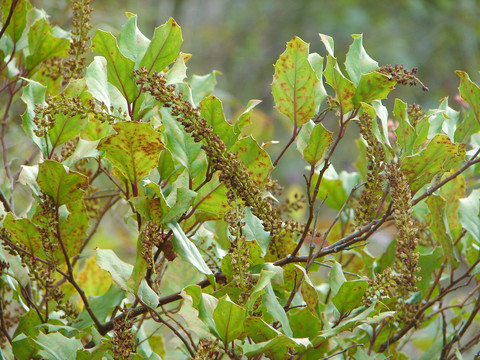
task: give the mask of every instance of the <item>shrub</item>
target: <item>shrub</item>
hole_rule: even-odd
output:
[[[277,110],[291,122],[291,136],[272,161],[265,144],[259,145],[249,132],[256,126],[250,115],[259,101],[251,101],[239,116],[226,120],[221,101],[213,95],[216,73],[188,77],[186,63],[191,55],[181,52],[181,29],[173,19],[155,29],[151,41],[138,30],[136,16],[131,14],[117,37],[100,29],[89,39],[90,0],[73,0],[73,25],[70,33],[50,24],[44,12],[32,7],[27,0],[3,1],[0,40],[2,114],[1,141],[4,168],[0,194],[2,228],[0,312],[2,358],[89,359],[231,358],[310,359],[404,359],[424,353],[422,358],[460,359],[479,342],[479,216],[478,165],[480,121],[480,90],[464,72],[458,71],[462,109],[456,112],[444,98],[437,109],[427,110],[396,98],[389,110],[382,102],[398,85],[423,86],[415,71],[389,65],[381,66],[367,55],[360,35],[354,35],[342,70],[335,57],[333,38],[320,34],[328,54],[309,53],[309,44],[294,36],[276,62],[272,90]],[[288,149],[295,146],[305,171],[297,196],[282,196],[282,187],[271,175]],[[345,148],[346,134],[360,132],[355,172],[335,171],[331,156]],[[136,251],[129,264],[119,258],[120,239],[105,219],[125,218],[123,233],[136,236]],[[384,250],[377,234],[386,228],[390,234]],[[22,100],[26,107],[20,132],[17,112]],[[12,159],[12,150],[22,159]]]

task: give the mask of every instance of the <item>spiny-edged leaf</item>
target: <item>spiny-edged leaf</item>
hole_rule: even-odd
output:
[[[160,134],[154,130],[150,124],[129,122],[122,122],[111,125],[117,134],[108,136],[100,141],[98,149],[104,151],[107,159],[129,180],[131,184],[136,184],[156,167],[160,153],[164,146],[161,140]]]
[[[225,344],[228,344],[242,334],[244,328],[245,310],[241,307],[230,300],[229,296],[227,295],[219,299],[217,306],[213,314],[213,317],[217,330]]]
[[[187,76],[186,72],[187,70],[186,62],[191,56],[191,54],[187,54],[182,52],[180,52],[175,62],[169,70],[166,75],[167,85],[172,84],[182,83]]]
[[[230,207],[227,196],[227,190],[225,186],[219,183],[218,177],[218,173],[215,173],[212,179],[199,190],[195,199],[194,203],[198,205],[195,212],[195,219],[199,221],[218,220],[223,218],[226,212]]]
[[[231,151],[237,154],[238,158],[245,166],[252,179],[258,184],[262,184],[273,169],[273,166],[270,157],[266,151],[260,147],[254,139],[250,136],[238,140],[232,147]]]
[[[361,102],[368,103],[376,100],[380,100],[386,98],[390,92],[395,87],[396,81],[389,79],[386,75],[376,72],[372,72],[367,74],[362,74],[358,83],[353,100],[356,107],[358,107]]]
[[[50,160],[46,160],[39,165],[39,170],[37,178],[37,183],[42,191],[53,199],[57,207],[74,201],[82,198],[84,191],[80,189],[88,186],[88,178],[84,175],[67,169],[60,163]]]
[[[122,112],[127,110],[127,101],[118,88],[108,81],[107,68],[107,61],[104,57],[96,56],[92,62],[87,68],[85,79],[88,89],[88,91],[93,97],[106,105],[107,109],[110,109],[113,105],[114,111],[114,115],[119,115],[118,111],[120,108]]]
[[[460,199],[459,212],[459,220],[463,227],[473,238],[480,245],[480,221],[479,217],[480,201],[480,190],[475,188],[467,198]]]
[[[88,228],[88,217],[85,205],[82,199],[76,201],[70,202],[67,205],[68,215],[66,219],[61,216],[59,226],[60,230],[60,234],[69,257],[72,257],[78,254],[85,239]]]
[[[295,126],[300,126],[312,118],[315,112],[315,90],[318,80],[313,69],[308,60],[309,45],[299,38],[295,36],[287,45],[285,52],[281,54],[275,65],[275,72],[272,84],[272,93],[278,110],[292,120]]]
[[[238,137],[238,134],[235,134],[233,127],[226,121],[224,113],[222,104],[220,100],[214,96],[208,96],[201,101],[200,104],[201,116],[207,121],[207,125],[212,126],[213,132],[219,135],[220,137],[226,145],[228,149],[233,145]]]
[[[26,0],[18,0],[16,4],[15,8],[11,16],[9,25],[5,28],[5,33],[14,43],[18,42],[27,24],[27,15],[28,11],[32,9],[31,4]],[[1,2],[2,20],[2,25],[4,24],[9,14],[13,1],[14,0],[5,0]]]
[[[48,136],[53,147],[55,148],[73,138],[77,136],[85,127],[88,121],[86,114],[74,114],[68,113],[67,114],[59,113],[54,115],[55,122],[54,126],[48,132]],[[77,80],[73,79],[63,93],[63,96],[67,97],[78,97],[80,101],[84,101],[90,96],[86,91],[86,85],[84,79]]]
[[[308,60],[314,71],[318,80],[315,86],[315,112],[318,112],[319,108],[323,101],[328,95],[324,87],[323,82],[323,68],[324,58],[317,53],[312,53],[308,55]]]
[[[3,222],[3,226],[8,232],[14,242],[23,244],[28,251],[37,256],[43,259],[46,257],[43,250],[43,247],[39,229],[31,220],[24,218],[18,219],[14,219],[13,213],[7,213],[7,214]]]
[[[308,348],[312,346],[308,338],[302,339],[294,338],[282,334],[270,340],[263,342],[252,344],[246,343],[241,346],[245,356],[249,358],[259,354],[264,354],[270,359],[288,359],[291,355],[291,349],[300,353],[304,352]]]
[[[346,113],[353,110],[354,106],[353,101],[353,97],[355,93],[355,88],[354,84],[343,75],[338,67],[337,60],[333,57],[329,55],[327,58],[327,62],[326,67],[324,71],[324,75],[327,83],[333,88],[336,94],[335,96],[342,109],[343,113]]]
[[[174,249],[181,257],[183,259],[195,266],[201,273],[208,275],[213,275],[212,271],[208,267],[197,248],[192,241],[188,239],[183,230],[176,222],[172,222],[167,224],[169,228],[173,231],[174,236],[172,240]]]
[[[218,71],[215,70],[210,73],[203,75],[193,75],[191,79],[188,83],[189,83],[191,90],[192,94],[192,98],[194,105],[199,104],[201,100],[210,95],[213,91],[215,87],[216,83],[216,75],[222,74]]]
[[[312,166],[314,166],[323,159],[325,152],[333,140],[332,133],[325,129],[321,123],[315,125],[312,121],[308,121],[302,128],[297,138],[297,149],[301,152],[304,159]]]
[[[188,295],[192,298],[193,307],[198,310],[198,316],[207,326],[210,332],[217,337],[220,338],[220,334],[218,332],[212,315],[218,304],[218,300],[214,297],[210,295],[202,293],[202,289],[197,285],[190,285],[186,287],[182,293],[182,296],[185,297],[184,293]]]
[[[394,114],[399,124],[395,131],[397,138],[397,142],[400,146],[402,150],[405,155],[411,155],[415,138],[415,131],[409,121],[407,111],[407,104],[399,99],[395,99]]]
[[[474,114],[474,118],[478,125],[480,122],[480,89],[477,84],[471,81],[468,75],[464,72],[460,71],[456,71],[456,73],[460,78],[460,84],[459,88],[461,97],[471,106]]]
[[[304,278],[301,287],[301,292],[303,299],[306,303],[308,309],[313,313],[311,314],[316,314],[316,307],[319,301],[317,293],[313,284],[304,268],[298,265],[295,265],[297,269],[303,272]]]
[[[162,111],[162,120],[165,126],[166,144],[167,149],[170,151],[171,155],[187,169],[191,177],[195,178],[198,174],[206,165],[206,159],[205,154],[201,147],[201,143],[196,143],[190,134],[186,133],[184,129],[175,118],[174,119],[168,111]]]
[[[154,71],[159,72],[163,71],[178,56],[181,45],[183,41],[180,27],[172,17],[166,23],[156,28],[151,42],[147,50],[140,63],[140,68],[146,67],[149,74]]]
[[[138,70],[138,65],[144,56],[150,44],[150,40],[146,37],[143,34],[137,27],[137,17],[138,16],[134,15],[129,18],[127,22],[123,25],[118,37],[118,46],[121,52],[127,57],[134,61]]]
[[[432,195],[427,198],[426,202],[428,206],[430,213],[430,230],[434,236],[434,239],[437,239],[442,247],[445,256],[450,264],[454,265],[455,260],[454,255],[454,244],[449,232],[448,221],[445,212],[446,201],[440,196],[436,195]]]
[[[330,56],[334,57],[334,41],[332,37],[331,36],[319,33],[319,36],[327,51]]]
[[[272,316],[274,320],[280,322],[283,331],[287,336],[292,337],[292,332],[289,323],[288,318],[283,308],[280,304],[273,290],[271,283],[270,282],[265,285],[265,295],[263,298],[263,303],[268,313]]]
[[[29,54],[26,59],[27,70],[32,70],[43,61],[56,56],[63,57],[67,56],[70,43],[67,37],[61,38],[54,36],[52,29],[45,18],[42,18],[35,22],[29,29],[28,34]]]
[[[358,87],[361,77],[361,75],[370,73],[374,71],[378,68],[378,63],[369,56],[366,52],[363,46],[363,34],[353,34],[352,37],[354,40],[350,46],[346,56],[345,67],[351,81]],[[362,100],[361,101],[367,102],[369,101]]]
[[[53,360],[76,359],[76,352],[84,348],[82,342],[74,337],[73,338],[69,338],[63,335],[59,332],[53,332],[46,334],[40,332],[37,337],[32,340],[38,345],[40,349],[39,354],[43,359]]]
[[[357,280],[353,281],[348,281],[343,283],[340,288],[336,294],[332,299],[332,302],[340,313],[344,314],[351,311],[357,307],[362,303],[363,296],[367,288],[368,284],[367,280]]]
[[[116,286],[117,285],[112,284],[106,293],[100,296],[89,297],[89,303],[92,310],[95,314],[99,321],[104,322],[107,318],[111,316],[112,310],[116,308],[125,298],[125,291]],[[73,324],[74,327],[78,329],[83,329],[88,327],[92,325],[93,321],[91,317],[85,308]]]
[[[241,133],[243,128],[251,124],[251,115],[253,110],[257,105],[261,103],[261,100],[260,100],[252,99],[254,100],[249,100],[248,104],[238,118],[234,125],[235,132],[240,134]]]
[[[415,155],[405,157],[402,162],[401,170],[405,175],[410,185],[413,194],[425,185],[429,183],[432,179],[436,175],[447,171],[458,166],[465,156],[465,144],[456,145],[451,142],[447,135],[439,134],[429,141],[425,149]]]
[[[41,84],[32,80],[28,80],[27,85],[23,88],[23,92],[21,98],[27,106],[26,110],[22,116],[23,122],[23,127],[25,132],[32,140],[42,151],[45,154],[47,154],[48,149],[52,149],[48,138],[42,137],[40,138],[35,135],[34,132],[37,128],[33,121],[35,115],[34,111],[37,105],[45,105],[45,96],[47,88]]]
[[[107,73],[108,81],[114,85],[129,103],[132,103],[138,95],[138,89],[134,79],[134,75],[133,73],[135,65],[134,61],[124,56],[118,47],[116,39],[111,33],[98,30],[92,40],[92,49],[96,52],[104,56],[107,61]]]

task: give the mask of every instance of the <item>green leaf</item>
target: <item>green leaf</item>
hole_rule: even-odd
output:
[[[263,304],[269,314],[273,317],[275,321],[279,321],[282,326],[282,329],[285,334],[290,337],[292,336],[292,331],[289,324],[288,318],[283,308],[278,301],[276,296],[273,290],[272,284],[270,282],[265,285],[265,295],[263,298]]]
[[[362,102],[366,103],[370,103],[376,100],[380,100],[386,98],[391,91],[395,88],[396,81],[389,79],[386,75],[376,72],[372,72],[367,74],[362,74],[359,82],[357,86],[353,100],[353,101],[357,108]]]
[[[138,95],[138,89],[134,79],[134,75],[133,73],[135,65],[134,61],[124,56],[118,47],[115,37],[110,33],[98,30],[92,40],[92,49],[96,52],[104,56],[107,61],[107,75],[108,81],[114,85],[129,103],[132,103]]]
[[[50,160],[46,160],[39,165],[39,170],[37,178],[37,182],[42,191],[48,196],[52,197],[57,207],[69,203],[73,202],[82,198],[84,194],[84,192],[81,188],[88,186],[88,179],[85,175],[67,169],[60,163]]]
[[[182,83],[187,76],[186,72],[187,70],[186,62],[192,55],[180,52],[175,62],[169,70],[166,76],[167,81],[167,85],[171,84],[175,84]]]
[[[213,275],[212,271],[208,267],[197,248],[192,241],[189,240],[177,222],[171,222],[166,225],[173,231],[174,236],[172,240],[174,249],[182,258],[190,263],[202,273],[208,275]]]
[[[295,338],[312,338],[316,336],[321,329],[322,325],[318,318],[312,314],[309,310],[305,308],[295,312],[291,311],[289,312],[290,318],[290,324]]]
[[[288,359],[291,355],[290,348],[301,353],[311,346],[309,339],[298,339],[289,337],[282,334],[270,340],[261,343],[251,344],[246,343],[241,346],[245,355],[249,358],[259,354],[265,354],[270,359]]]
[[[254,215],[252,213],[250,208],[246,207],[244,211],[245,212],[245,216],[243,220],[245,222],[245,226],[241,229],[248,240],[255,240],[259,246],[262,251],[262,258],[266,254],[271,236],[270,237],[270,233],[265,231],[262,222]]]
[[[477,123],[477,125],[480,125],[480,89],[477,84],[471,81],[469,77],[465,72],[459,71],[454,71],[460,78],[460,84],[459,89],[461,97],[471,106],[474,114],[474,119]]]
[[[315,91],[318,80],[313,69],[308,60],[309,45],[299,38],[295,36],[291,41],[287,43],[287,49],[280,56],[275,65],[275,72],[272,84],[272,93],[278,110],[289,118],[293,122],[295,126],[299,126],[305,123],[312,118],[315,112]]]
[[[113,106],[115,110],[114,114],[118,116],[119,115],[118,110],[127,111],[128,106],[126,100],[118,89],[112,83],[108,82],[107,67],[107,61],[104,57],[96,56],[92,62],[87,68],[85,78],[86,84],[88,88],[88,91],[93,97],[106,105],[107,109],[109,109]]]
[[[23,127],[25,132],[32,140],[42,151],[46,156],[48,149],[52,147],[49,142],[47,144],[45,137],[38,138],[34,133],[37,128],[33,121],[35,114],[34,110],[35,110],[37,104],[40,105],[45,105],[45,96],[47,88],[41,84],[32,80],[28,80],[27,85],[23,88],[23,92],[21,98],[27,106],[26,110],[22,116],[23,122]]]
[[[438,239],[443,250],[445,256],[450,264],[455,265],[454,248],[454,244],[453,240],[450,235],[450,230],[448,225],[448,221],[446,217],[445,209],[446,205],[446,201],[441,196],[435,195],[431,195],[427,198],[426,202],[430,211],[430,231],[434,234],[433,238]]]
[[[173,62],[178,55],[183,41],[180,27],[172,17],[166,23],[156,28],[151,42],[143,58],[140,63],[140,68],[145,67],[147,68],[149,75],[154,71],[159,72],[163,71],[169,64]]]
[[[213,318],[218,332],[223,342],[227,344],[236,339],[241,335],[244,329],[245,311],[243,308],[231,301],[227,294],[225,296],[219,299],[217,306],[213,314]]]
[[[346,56],[345,67],[351,81],[357,86],[361,80],[362,74],[366,74],[370,73],[374,71],[378,68],[378,63],[369,56],[366,52],[363,46],[363,34],[353,34],[352,37],[354,40],[350,46]],[[367,102],[369,101],[361,100]]]
[[[480,190],[475,188],[467,198],[460,199],[459,213],[459,220],[463,227],[472,237],[479,245],[480,243],[480,223],[479,219],[480,199]]]
[[[97,158],[101,156],[101,152],[97,150],[97,145],[98,147],[99,140],[95,141],[91,141],[87,140],[79,139],[77,145],[73,154],[66,159],[63,163],[66,166],[70,167],[78,161],[82,159],[91,158]]]
[[[343,283],[336,294],[332,299],[332,302],[340,313],[343,314],[350,312],[361,304],[364,295],[368,285],[368,282],[364,280],[357,280],[353,281],[348,281]]]
[[[109,272],[113,280],[121,289],[126,291],[130,289],[127,283],[132,273],[133,265],[126,263],[119,259],[113,250],[107,249],[102,249],[96,248],[97,265],[105,271]]]
[[[346,281],[345,277],[343,273],[341,265],[337,262],[335,261],[332,266],[330,271],[329,278],[329,283],[331,291],[331,295],[334,296],[337,294],[342,286]]]
[[[3,222],[3,227],[8,231],[14,242],[23,244],[29,251],[40,258],[45,259],[46,257],[43,250],[43,247],[39,229],[33,222],[28,219],[24,218],[20,219],[14,219],[13,214],[8,212]]]
[[[329,55],[327,58],[327,62],[326,67],[324,71],[324,75],[327,83],[335,90],[336,95],[336,99],[340,105],[344,114],[354,109],[353,98],[356,90],[354,84],[343,75],[340,70],[338,66],[336,58]]]
[[[28,34],[29,54],[26,58],[27,69],[31,71],[44,60],[57,56],[60,57],[65,57],[68,55],[68,51],[70,44],[69,38],[61,38],[53,36],[53,30],[50,26],[45,18],[42,18],[35,22],[29,29]]]
[[[32,8],[31,4],[26,0],[18,1],[10,19],[10,22],[8,26],[5,30],[5,34],[14,42],[12,43],[17,43],[21,37],[26,27],[27,23],[27,14]],[[8,16],[13,0],[6,0],[1,2],[2,20],[2,26],[4,23]]]
[[[308,121],[302,128],[297,138],[297,149],[301,152],[304,159],[312,166],[314,166],[323,159],[325,152],[332,142],[333,140],[332,133],[325,129],[322,124],[314,124],[313,121]]]
[[[308,308],[312,314],[316,314],[316,308],[319,301],[318,295],[316,291],[315,287],[309,277],[304,268],[298,265],[294,266],[303,272],[304,279],[301,286],[301,292],[303,299],[306,303]]]
[[[267,341],[282,334],[277,330],[268,324],[262,319],[257,317],[247,317],[245,321],[244,326],[245,335],[252,339],[254,343],[257,343]]]
[[[48,135],[53,149],[60,145],[77,136],[85,127],[88,121],[86,114],[74,114],[68,113],[66,114],[60,113],[54,115],[55,122],[54,126],[48,131]],[[89,96],[86,92],[86,85],[84,80],[78,80],[72,79],[62,95],[68,97],[78,97],[82,100],[86,100]]]
[[[198,192],[194,204],[200,204],[196,207],[195,214],[195,219],[199,221],[218,220],[223,218],[227,210],[231,208],[228,202],[226,187],[222,184],[220,184],[218,178],[220,174],[216,173],[209,182],[204,185]]]
[[[317,53],[312,53],[308,55],[308,60],[314,71],[318,80],[315,87],[315,111],[318,112],[319,108],[323,101],[328,95],[324,87],[323,82],[323,68],[324,58]]]
[[[197,193],[187,188],[180,187],[175,189],[175,191],[170,194],[167,199],[167,204],[172,204],[168,212],[164,214],[160,220],[159,218],[159,223],[165,223],[173,221],[178,219],[181,215],[187,211],[195,198]]]
[[[89,218],[87,213],[88,212],[82,199],[76,201],[72,201],[67,204],[68,215],[66,219],[63,215],[60,218],[60,222],[59,226],[61,239],[63,240],[68,256],[72,257],[78,254],[85,239],[88,228],[88,222]],[[62,255],[62,257],[62,263],[64,260]]]
[[[327,51],[330,56],[334,57],[334,41],[332,37],[324,34],[319,33],[319,36]]]
[[[215,323],[213,319],[213,313],[216,308],[219,301],[214,297],[210,295],[202,293],[202,289],[197,285],[190,285],[184,289],[184,292],[192,298],[194,308],[198,310],[198,316],[208,328],[210,332],[214,335],[219,338],[221,337],[217,330]],[[183,293],[182,291],[182,296],[185,297]]]
[[[401,170],[405,175],[410,185],[413,194],[426,185],[439,173],[443,173],[458,166],[465,156],[465,145],[461,144],[457,145],[451,142],[447,135],[439,134],[429,141],[425,149],[415,155],[405,157],[402,162]]]
[[[240,134],[241,133],[243,134],[242,130],[247,127],[251,124],[251,115],[253,111],[253,110],[257,105],[261,103],[261,100],[252,99],[254,100],[250,100],[244,110],[240,115],[234,125],[235,132]],[[249,134],[244,134],[247,135]]]
[[[192,93],[192,99],[194,105],[199,104],[201,100],[210,95],[213,91],[215,87],[216,83],[216,75],[222,74],[217,71],[212,71],[211,73],[203,75],[193,75],[191,81],[190,79],[189,83]]]
[[[221,101],[217,98],[213,96],[208,96],[200,102],[201,117],[205,118],[207,125],[212,126],[213,132],[217,134],[223,141],[226,145],[228,150],[234,144],[238,137],[238,134],[235,133],[232,125],[231,125],[226,121]]]
[[[77,351],[83,349],[83,343],[78,339],[72,338],[68,338],[63,335],[59,332],[53,332],[46,334],[40,332],[38,336],[32,340],[43,350],[39,350],[39,355],[46,360],[54,360],[75,359]]]
[[[252,179],[258,184],[262,184],[268,177],[273,168],[273,166],[270,157],[266,151],[260,147],[256,141],[251,136],[247,136],[237,141],[230,150],[237,154],[238,158],[245,166]]]
[[[12,348],[13,353],[17,359],[22,360],[31,360],[38,351],[36,345],[33,340],[39,333],[38,326],[42,324],[35,310],[32,309],[26,313],[20,319],[16,329],[13,335]]]
[[[394,112],[395,116],[399,123],[398,127],[395,131],[397,137],[397,141],[404,155],[411,155],[415,138],[415,131],[408,119],[407,110],[407,104],[399,99],[395,100]]]
[[[100,141],[98,149],[105,151],[106,158],[129,180],[131,184],[136,184],[153,170],[157,165],[160,153],[164,146],[161,140],[160,134],[154,130],[150,124],[129,122],[121,122],[111,125],[117,134],[108,136]]]
[[[150,44],[150,40],[146,37],[143,34],[137,27],[137,16],[135,15],[130,17],[129,17],[128,21],[123,25],[118,37],[118,46],[122,54],[134,61],[136,65],[135,68],[139,70],[139,64],[146,52]]]
[[[166,146],[174,158],[187,169],[191,177],[194,178],[198,175],[200,171],[206,167],[206,159],[204,151],[201,148],[201,144],[195,142],[191,135],[185,132],[184,128],[174,119],[168,111],[162,111],[162,120],[165,126]]]

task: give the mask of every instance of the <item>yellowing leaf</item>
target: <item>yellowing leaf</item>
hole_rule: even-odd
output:
[[[154,130],[151,125],[144,123],[123,122],[112,125],[117,134],[109,136],[101,140],[97,149],[105,151],[105,155],[120,172],[133,184],[135,184],[152,171],[156,167],[159,157],[161,151],[164,147],[159,133]]]
[[[277,109],[292,120],[296,126],[302,125],[314,116],[315,108],[315,90],[318,80],[313,69],[308,60],[309,45],[299,38],[295,36],[291,41],[287,43],[287,49],[280,57],[275,65],[275,72],[272,84],[272,93],[274,97]]]

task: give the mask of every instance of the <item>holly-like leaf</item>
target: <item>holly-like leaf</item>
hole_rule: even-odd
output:
[[[138,28],[137,23],[137,16],[132,13],[127,22],[123,25],[118,37],[118,46],[122,54],[134,61],[136,65],[135,68],[138,69],[139,67],[138,65],[144,56],[151,42]]]
[[[367,74],[362,74],[358,83],[353,100],[356,107],[357,107],[362,103],[370,103],[376,100],[380,100],[386,98],[390,92],[395,87],[396,81],[388,78],[386,75],[376,72],[372,72]]]
[[[173,231],[174,236],[172,240],[174,249],[181,257],[183,259],[187,261],[193,265],[202,273],[208,275],[213,275],[213,273],[205,262],[197,248],[192,241],[188,239],[180,226],[176,222],[172,222],[167,224],[169,228]]]
[[[273,169],[273,166],[270,157],[266,151],[260,147],[254,139],[250,135],[239,140],[232,146],[231,151],[237,154],[238,158],[245,166],[252,179],[259,184],[263,183]]]
[[[354,109],[353,98],[356,90],[354,84],[343,75],[338,67],[337,60],[333,57],[329,55],[327,58],[327,62],[326,67],[324,71],[324,75],[327,83],[335,90],[336,96],[335,96],[342,109],[343,113],[346,113]]]
[[[38,345],[41,350],[39,354],[42,358],[52,360],[75,359],[77,351],[83,349],[83,343],[78,339],[74,338],[69,338],[63,335],[59,332],[51,332],[47,334],[40,332],[37,337],[32,340]]]
[[[31,26],[28,32],[29,55],[27,56],[26,61],[27,69],[31,71],[32,70],[43,61],[56,56],[63,57],[67,56],[70,43],[67,37],[67,32],[64,38],[54,36],[54,31],[50,26],[45,18],[41,18]]]
[[[272,84],[272,93],[278,110],[289,118],[296,126],[300,126],[312,118],[315,112],[315,90],[318,80],[313,69],[308,60],[309,45],[299,38],[295,36],[287,45],[285,52],[281,54],[275,65],[275,72]]]
[[[60,236],[63,242],[67,253],[70,258],[78,254],[85,239],[88,228],[88,217],[84,202],[81,199],[76,201],[70,202],[67,204],[68,216],[60,216],[59,222]],[[64,260],[62,255],[62,257],[62,263]]]
[[[358,87],[362,74],[366,74],[370,73],[374,71],[378,68],[378,63],[369,56],[366,52],[363,46],[363,34],[353,34],[352,37],[354,40],[350,46],[346,56],[345,67],[351,81]],[[367,102],[367,101],[361,100]]]
[[[216,83],[216,75],[220,75],[221,73],[215,70],[210,73],[203,75],[193,75],[189,83],[191,89],[192,95],[193,104],[198,105],[201,100],[210,95],[213,91],[215,87]]]
[[[427,198],[426,202],[430,211],[430,230],[433,234],[435,239],[437,239],[442,247],[445,256],[450,264],[455,265],[454,250],[454,244],[453,240],[450,235],[450,230],[448,226],[448,220],[446,216],[445,210],[446,202],[441,196],[436,195],[432,195]]]
[[[27,14],[32,8],[31,4],[26,0],[18,0],[16,4],[15,8],[11,16],[9,25],[5,28],[5,35],[9,37],[13,43],[17,43],[20,39],[27,25]],[[2,22],[2,26],[8,17],[13,0],[5,0],[1,2]]]
[[[187,54],[180,52],[175,62],[169,70],[166,76],[167,81],[167,85],[172,84],[182,83],[187,76],[186,72],[187,70],[186,62],[191,56],[191,54]]]
[[[226,145],[228,149],[234,144],[239,135],[234,132],[233,126],[228,123],[225,118],[221,101],[214,96],[208,96],[201,101],[200,104],[201,116],[207,121],[207,125],[212,126],[213,132],[219,135],[220,137]]]
[[[31,253],[43,259],[46,258],[43,249],[42,242],[40,234],[39,227],[34,224],[31,220],[23,218],[21,219],[15,219],[11,212],[7,214],[3,222],[3,226],[9,233],[11,237],[14,242],[23,244]]]
[[[96,52],[104,56],[107,61],[107,73],[108,81],[114,85],[129,103],[132,103],[138,95],[138,89],[134,79],[134,72],[135,62],[122,54],[117,44],[116,38],[111,33],[98,30],[92,40],[92,49]]]
[[[84,175],[67,169],[60,163],[51,160],[47,160],[39,165],[39,170],[37,178],[37,183],[42,191],[53,199],[57,207],[65,204],[70,203],[82,198],[84,193],[82,189],[88,185],[88,178]]]
[[[308,338],[304,339],[299,339],[281,334],[270,340],[263,342],[252,344],[246,343],[241,346],[245,355],[250,358],[258,354],[265,354],[270,359],[288,359],[291,355],[290,348],[300,353],[304,352],[308,348],[312,346]]]
[[[140,68],[146,67],[149,75],[154,71],[159,72],[163,71],[169,64],[173,62],[178,55],[183,41],[180,27],[172,17],[166,23],[156,28],[151,42],[147,50],[140,63]]]
[[[480,125],[480,89],[477,84],[471,81],[468,75],[464,72],[460,71],[456,71],[456,73],[460,78],[461,82],[459,88],[461,97],[472,107],[473,112],[474,116],[474,120]]]
[[[336,294],[332,299],[332,302],[340,313],[344,314],[351,311],[357,307],[362,303],[363,296],[367,288],[368,284],[367,280],[356,280],[354,281],[347,281],[343,283]]]
[[[244,329],[245,310],[238,305],[231,301],[228,295],[226,295],[219,299],[217,306],[213,314],[213,319],[219,334],[224,343],[227,344],[236,339],[241,335]]]
[[[198,316],[208,328],[211,333],[220,339],[220,335],[217,330],[213,317],[213,313],[216,308],[219,301],[214,297],[208,294],[202,293],[202,289],[197,285],[190,285],[186,287],[182,293],[182,296],[185,297],[185,294],[191,297],[193,303],[193,307],[198,310]]]
[[[397,142],[402,150],[404,155],[411,155],[415,138],[415,131],[413,127],[410,123],[408,118],[407,109],[407,104],[400,99],[396,99],[394,108],[394,112],[395,116],[398,121],[399,125],[395,131],[397,138]]]
[[[314,166],[323,159],[325,152],[333,140],[332,133],[325,129],[322,124],[314,124],[313,121],[308,121],[302,128],[297,138],[297,149],[301,152],[304,159],[312,166]]]
[[[463,227],[473,238],[480,245],[480,223],[479,219],[480,199],[480,190],[475,188],[467,198],[460,199],[459,212],[459,220]]]
[[[458,166],[465,156],[465,145],[461,144],[457,145],[451,142],[447,135],[438,134],[429,142],[425,149],[415,155],[405,157],[402,162],[401,170],[405,175],[410,185],[413,194],[425,185],[429,183],[437,174],[447,171]]]
[[[160,134],[154,130],[150,124],[130,122],[122,122],[112,125],[117,134],[109,136],[101,140],[98,146],[99,150],[105,151],[106,158],[129,180],[131,184],[137,184],[140,180],[151,172],[157,165],[160,153],[164,146],[161,140]]]

